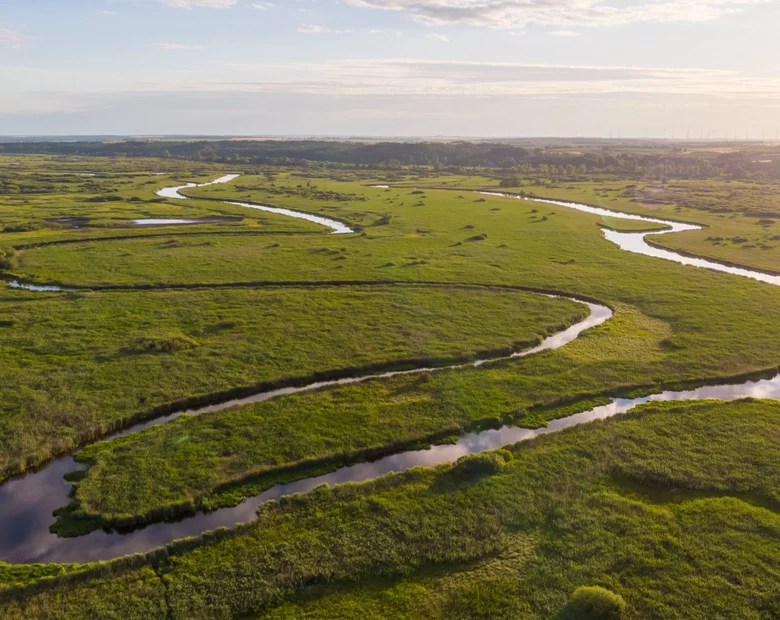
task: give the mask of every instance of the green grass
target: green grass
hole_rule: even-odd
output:
[[[558,290],[602,300],[620,310],[609,324],[560,351],[499,368],[449,373],[422,384],[415,378],[402,378],[389,385],[409,395],[408,400],[390,398],[390,388],[378,382],[348,388],[349,405],[336,412],[328,402],[340,393],[331,391],[287,399],[232,414],[210,417],[156,430],[124,447],[120,457],[107,453],[82,491],[91,514],[134,519],[167,505],[235,502],[242,494],[209,498],[226,482],[310,460],[353,458],[360,453],[465,429],[485,418],[539,425],[538,408],[634,388],[658,388],[681,381],[705,382],[775,367],[780,340],[780,292],[776,287],[622,252],[601,237],[599,216],[502,198],[462,198],[452,191],[401,189],[387,191],[344,182],[279,174],[271,184],[264,176],[240,178],[232,184],[189,190],[194,193],[229,199],[242,198],[331,215],[365,228],[365,233],[268,238],[227,236],[175,237],[175,242],[146,239],[52,246],[24,251],[19,258],[20,270],[43,281],[58,281],[86,286],[221,285],[257,281],[325,282],[329,281],[474,282]],[[199,377],[210,376],[200,394],[252,383],[246,369],[213,376],[198,365],[190,364],[170,380],[175,389],[163,402],[185,397]],[[156,462],[167,476],[148,474],[132,481],[135,491],[123,500],[114,489],[126,489],[122,467],[134,462]],[[339,442],[318,440],[304,429],[308,418],[321,420],[320,426],[347,429]],[[275,442],[257,442],[253,449],[237,439],[250,426],[274,430]],[[340,289],[317,292],[325,304],[314,313],[346,328],[353,316],[331,312],[326,300]],[[319,357],[305,368],[311,372],[341,367],[337,358]],[[178,429],[195,439],[172,450],[159,450]],[[212,359],[201,345],[174,355]],[[177,343],[191,333],[172,323]],[[124,345],[132,350],[149,335],[140,334]],[[278,350],[294,348],[279,335]],[[307,437],[299,450],[291,438]],[[188,301],[206,295],[206,290],[193,292]],[[238,365],[250,361],[231,351]],[[452,330],[444,323],[436,339]],[[150,309],[163,298],[148,297]],[[279,360],[279,371],[290,367],[290,362]],[[220,443],[231,447],[218,457]],[[386,214],[390,223],[376,224]]]
[[[613,394],[711,382],[777,367],[780,347],[780,289],[759,282],[626,253],[603,239],[599,226],[625,224],[559,207],[469,194],[465,189],[498,183],[496,178],[390,172],[277,169],[243,176],[232,184],[189,190],[202,198],[240,199],[318,213],[352,223],[356,234],[333,236],[314,225],[208,201],[159,202],[153,190],[179,181],[212,179],[232,170],[193,162],[22,156],[19,168],[0,156],[0,241],[7,275],[84,288],[56,295],[0,290],[0,396],[0,461],[12,471],[187,398],[211,401],[241,388],[425,359],[433,363],[527,342],[581,316],[582,307],[532,294],[481,288],[447,288],[455,284],[527,287],[596,299],[615,308],[615,318],[559,350],[490,367],[381,380],[309,393],[175,423],[85,451],[93,466],[78,486],[79,508],[104,517],[136,520],[177,504],[227,505],[278,480],[332,468],[335,463],[508,421],[535,427]],[[0,598],[0,617],[224,618],[251,615],[277,617],[555,617],[579,586],[602,586],[627,600],[629,617],[772,617],[778,614],[777,403],[656,404],[623,419],[564,433],[514,449],[511,464],[487,455],[452,468],[413,471],[365,485],[323,490],[262,508],[259,520],[234,532],[179,543],[164,552],[88,567],[0,567],[0,580],[12,589]],[[778,262],[770,213],[775,202],[772,186],[717,181],[668,183],[661,203],[643,198],[650,185],[605,177],[597,183],[526,184],[523,191],[706,224],[707,232],[658,238],[707,256],[772,269]],[[114,227],[133,216],[242,215],[240,223],[154,230]],[[87,218],[88,228],[74,230],[48,220],[69,216]],[[387,190],[365,187],[390,177],[408,186]],[[717,212],[734,201],[729,191],[746,198],[734,213]]]
[[[611,209],[666,219],[698,223],[705,229],[655,237],[651,240],[663,247],[725,262],[733,263],[772,272],[780,272],[780,191],[776,186],[756,183],[699,180],[670,182],[665,184],[621,181],[574,183],[550,187],[530,184],[521,190],[541,196],[575,201]],[[626,230],[626,221],[621,221],[619,227]],[[641,223],[635,223],[638,230],[642,227]]]
[[[585,306],[536,294],[481,288],[350,286],[315,288],[286,288],[124,293],[37,294],[0,289],[3,383],[0,404],[0,464],[4,470],[17,470],[125,423],[166,404],[265,383],[271,384],[309,377],[324,371],[344,374],[350,369],[387,367],[414,360],[468,359],[480,351],[506,350],[532,341],[586,315]]]
[[[164,597],[141,558],[99,566],[75,579],[44,582],[38,590],[13,595],[0,608],[5,618],[86,617],[97,608],[108,617],[124,608],[129,619],[165,603],[170,618],[551,618],[561,611],[579,586],[605,587],[627,601],[626,618],[772,617],[777,611],[780,541],[778,460],[780,404],[767,401],[701,402],[649,404],[626,416],[579,427],[511,447],[511,461],[497,468],[472,467],[473,456],[455,465],[391,475],[370,483],[323,489],[261,507],[258,521],[200,543],[181,543],[148,557],[166,591]],[[96,590],[112,594],[98,603]]]
[[[319,473],[324,465],[331,467],[475,428],[511,423],[532,426],[588,408],[597,396],[622,392],[638,386],[653,392],[681,380],[693,381],[705,369],[683,349],[674,349],[668,325],[642,316],[629,307],[618,306],[615,318],[559,350],[490,367],[372,381],[296,395],[191,419],[183,419],[110,444],[100,444],[89,448],[78,458],[92,465],[85,478],[78,483],[76,496],[80,515],[124,526],[199,507],[231,505],[276,483],[281,472],[292,472],[292,479]]]
[[[444,188],[455,190],[473,190],[486,188],[513,193],[523,192],[541,197],[579,202],[615,210],[654,217],[697,223],[704,226],[704,230],[679,233],[652,239],[667,248],[730,263],[740,264],[776,273],[780,268],[780,191],[775,183],[757,181],[726,181],[716,178],[671,180],[663,184],[654,179],[639,181],[609,176],[600,180],[580,181],[541,182],[531,175],[515,187],[498,188],[500,173],[495,172],[490,176],[459,177],[430,175],[424,178],[407,176],[391,182],[409,187]],[[638,222],[605,218],[602,225],[623,230],[643,230],[649,225]]]
[[[320,230],[316,225],[282,216],[211,202],[193,200],[187,201],[160,198],[155,192],[159,187],[183,184],[188,181],[205,182],[224,173],[216,166],[187,173],[182,171],[161,175],[143,172],[144,165],[151,170],[182,168],[179,164],[172,166],[167,162],[140,161],[137,168],[128,170],[118,163],[95,160],[77,160],[63,170],[58,169],[57,161],[33,157],[25,158],[22,166],[7,166],[12,157],[0,156],[0,187],[4,196],[0,214],[0,232],[4,244],[20,246],[84,239],[98,239],[160,234],[183,231],[181,226],[150,227],[133,227],[132,220],[146,218],[195,218],[227,216],[236,220],[217,224],[199,224],[182,227],[187,234],[217,233],[222,234],[280,232],[312,232]],[[81,170],[93,170],[89,174]]]

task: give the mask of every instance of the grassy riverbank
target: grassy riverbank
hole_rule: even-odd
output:
[[[628,606],[627,618],[770,617],[777,611],[780,530],[777,470],[780,404],[764,401],[721,402],[654,403],[626,416],[565,431],[458,464],[388,476],[372,483],[325,489],[261,508],[259,521],[194,548],[190,542],[173,546],[168,553],[96,567],[77,578],[2,597],[0,609],[4,618],[186,618],[361,618],[553,618],[579,585],[601,585],[624,597]]]
[[[537,426],[553,418],[587,408],[600,396],[628,391],[641,385],[647,392],[707,373],[683,352],[668,353],[663,343],[669,335],[665,325],[642,316],[631,308],[618,305],[616,316],[603,326],[590,330],[563,348],[528,358],[504,362],[494,367],[471,368],[419,376],[403,376],[326,389],[177,421],[110,443],[91,446],[78,457],[91,466],[76,487],[76,513],[100,523],[129,525],[199,508],[232,505],[279,482],[309,476],[349,462],[430,441],[436,437],[505,424]],[[609,369],[602,363],[608,349],[613,355]],[[576,404],[561,411],[561,404]]]
[[[325,370],[337,375],[350,369],[390,367],[413,359],[436,364],[451,359],[467,359],[482,351],[506,350],[537,339],[587,315],[587,306],[531,293],[483,288],[348,286],[342,287],[207,291],[167,291],[127,294],[116,293],[42,294],[0,289],[3,381],[0,426],[0,466],[13,471],[100,434],[170,403],[264,383],[271,384],[309,377]]]
[[[241,198],[330,215],[366,228],[363,234],[286,237],[178,237],[171,243],[155,239],[137,239],[97,244],[71,244],[27,250],[19,257],[20,270],[42,279],[93,285],[232,285],[237,282],[332,281],[470,282],[527,286],[595,298],[620,309],[617,317],[588,337],[539,358],[513,362],[500,369],[482,369],[435,376],[424,384],[412,376],[390,383],[401,397],[376,382],[344,389],[344,403],[335,409],[331,399],[339,401],[338,390],[302,396],[194,421],[184,420],[100,451],[90,475],[80,486],[79,497],[85,513],[111,521],[133,522],[171,510],[234,502],[259,487],[219,494],[225,484],[294,467],[306,462],[319,466],[470,428],[482,419],[537,424],[535,409],[634,388],[657,388],[679,382],[706,382],[775,367],[780,346],[780,290],[768,285],[626,253],[602,239],[599,216],[503,198],[462,196],[455,191],[402,189],[385,190],[339,181],[278,175],[271,181],[261,175],[190,191],[212,197]],[[232,374],[206,372],[191,364],[171,378],[165,402],[188,396],[196,383],[203,394],[252,383],[253,363],[238,356]],[[329,322],[328,333],[351,332],[354,313],[331,312],[329,299],[336,287],[312,293],[322,303],[306,321],[312,330],[324,330],[313,317]],[[341,351],[334,358],[273,359],[279,376],[291,376],[290,367],[314,371],[359,366],[339,362]],[[203,289],[184,298],[190,303],[206,294],[231,305],[220,291]],[[308,419],[317,420],[326,433],[318,440],[306,430]],[[282,339],[292,333],[282,329],[275,351],[300,350]],[[141,476],[131,475],[143,462],[159,464]],[[152,309],[158,296],[184,293],[144,293]],[[437,338],[460,329],[444,322]],[[258,341],[248,341],[237,350],[256,351]],[[270,436],[274,441],[243,441],[245,436]],[[327,440],[329,430],[339,429],[338,440]],[[375,356],[371,364],[400,358]],[[382,322],[376,308],[365,313]],[[474,330],[483,329],[473,317]],[[319,338],[310,330],[305,338]]]
[[[503,422],[536,426],[614,395],[709,383],[778,367],[780,346],[780,287],[621,251],[603,238],[600,226],[627,227],[618,221],[550,205],[470,194],[466,188],[498,185],[499,175],[448,176],[426,169],[389,171],[259,166],[230,184],[188,190],[191,201],[157,200],[155,189],[244,171],[198,162],[21,156],[18,170],[5,169],[0,155],[2,276],[77,286],[79,291],[40,294],[0,288],[0,466],[12,472],[130,423],[187,404],[206,404],[267,387],[374,370],[473,359],[478,352],[507,353],[585,317],[585,306],[539,294],[557,292],[610,305],[615,316],[558,350],[482,367],[374,380],[310,392],[173,422],[114,442],[91,445],[79,457],[91,466],[78,482],[71,514],[104,523],[132,524],[202,507],[232,505],[274,483]],[[188,618],[554,618],[579,585],[603,586],[626,599],[629,618],[775,617],[779,592],[778,403],[657,403],[630,415],[433,470],[415,470],[362,485],[325,489],[264,506],[256,522],[139,556],[93,566],[0,566],[0,618]],[[713,208],[703,208],[703,180],[664,185],[661,201],[644,200],[652,184],[601,174],[598,180],[523,184],[524,191],[707,225],[718,241],[678,235],[657,238],[703,255],[767,268],[776,261],[775,223],[766,223],[775,200],[767,188],[712,180]],[[214,199],[236,199],[311,212],[351,223],[354,234],[334,235],[311,223],[224,205]],[[200,217],[210,215],[242,216],[242,221],[164,229],[118,228],[134,217]],[[748,197],[738,210],[723,212],[737,188]],[[406,186],[386,190],[368,186],[388,179]],[[83,218],[84,229],[62,222],[67,217]]]
[[[99,240],[109,238],[184,232],[188,234],[209,232],[221,234],[247,232],[318,232],[321,228],[299,220],[212,202],[192,200],[188,201],[161,198],[155,193],[160,187],[186,184],[190,181],[205,182],[224,174],[218,166],[184,166],[177,162],[162,162],[158,160],[139,160],[137,168],[129,168],[120,161],[110,162],[85,158],[71,158],[67,161],[31,156],[23,158],[17,166],[9,166],[10,158],[0,155],[0,189],[3,199],[0,215],[0,246],[23,247],[76,239]],[[180,226],[134,226],[133,219],[193,219],[226,216],[230,221]]]
[[[600,181],[553,183],[540,184],[533,179],[526,179],[514,186],[498,189],[497,179],[484,177],[436,177],[424,179],[403,179],[402,184],[418,187],[441,187],[455,190],[493,188],[512,193],[524,193],[548,198],[578,202],[613,210],[660,218],[701,224],[705,229],[658,237],[654,240],[664,247],[698,256],[774,272],[780,270],[780,194],[776,184],[755,182],[726,181],[715,179],[677,180],[664,183],[606,178]],[[640,228],[642,224],[619,221],[615,224],[621,229]]]

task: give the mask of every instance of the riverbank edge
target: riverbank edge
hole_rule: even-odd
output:
[[[0,484],[31,471],[37,470],[54,459],[68,455],[88,444],[103,440],[115,434],[155,419],[253,396],[266,392],[287,388],[303,387],[312,383],[350,378],[356,376],[424,368],[434,370],[443,366],[465,364],[489,356],[510,355],[519,349],[505,347],[489,351],[472,352],[467,356],[444,358],[424,358],[381,362],[361,366],[322,371],[306,375],[236,387],[200,396],[190,397],[160,405],[150,410],[133,414],[85,431],[72,438],[62,440],[40,454],[28,456],[0,470]],[[602,302],[557,291],[546,291],[514,286],[500,286],[445,283],[358,283],[344,282],[336,284],[325,284],[321,286],[383,286],[392,285],[440,288],[475,289],[492,289],[509,291],[539,293],[567,298],[574,301],[597,304],[612,308]],[[558,332],[542,335],[531,341],[515,343],[521,350],[537,345],[545,338]],[[557,326],[564,330],[580,321]],[[281,286],[295,288],[300,284],[290,283]],[[235,285],[227,288],[243,288]]]

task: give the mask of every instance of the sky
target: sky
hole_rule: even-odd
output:
[[[0,135],[92,135],[425,136],[500,137],[544,136],[765,139],[780,138],[780,0],[0,0]]]

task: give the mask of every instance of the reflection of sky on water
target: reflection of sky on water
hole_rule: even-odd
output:
[[[238,202],[224,201],[227,204],[268,212],[313,222],[332,229],[332,234],[344,234],[354,232],[351,228],[341,222],[329,218],[318,216],[313,214],[286,209]],[[208,183],[200,184],[190,183],[180,186],[160,189],[157,193],[159,196],[172,199],[186,200],[187,198],[179,193],[180,190],[219,184],[227,183],[241,176],[237,174],[226,175]],[[170,222],[173,223],[188,223],[186,222]]]
[[[718,271],[749,278],[780,287],[780,276],[760,272],[744,268],[730,266],[701,258],[688,257],[678,253],[652,246],[644,239],[648,235],[657,235],[696,230],[701,230],[701,226],[626,213],[572,202],[535,198],[530,198],[495,192],[479,192],[486,195],[507,197],[560,206],[605,217],[636,221],[642,221],[669,226],[668,230],[648,232],[621,232],[609,229],[604,229],[605,238],[617,245],[622,249],[630,252],[675,262],[686,265]]]
[[[57,459],[42,470],[7,482],[0,487],[0,560],[15,563],[46,562],[87,562],[147,551],[182,537],[193,536],[223,526],[231,526],[254,519],[257,507],[263,502],[293,493],[306,492],[323,483],[335,484],[366,481],[390,472],[454,461],[464,455],[492,449],[598,419],[604,419],[650,401],[708,399],[732,400],[747,397],[780,399],[780,374],[772,379],[746,382],[740,385],[709,386],[687,391],[667,392],[636,399],[614,399],[613,403],[551,422],[547,428],[533,430],[510,427],[469,434],[453,445],[445,445],[389,456],[370,463],[361,463],[321,476],[274,487],[236,507],[205,514],[201,513],[172,523],[156,523],[127,534],[98,531],[76,539],[60,539],[48,531],[52,511],[66,504],[70,486],[62,476],[78,467],[70,456]],[[780,277],[681,256],[669,251],[653,248],[644,241],[645,233],[623,233],[605,230],[606,238],[628,251],[748,277],[779,286]],[[547,339],[538,346],[511,356],[516,357],[562,346],[576,338],[583,330],[606,321],[613,314],[607,307],[587,303],[592,313],[587,320]],[[204,413],[318,387],[367,380],[370,376],[316,383],[302,388],[287,388],[192,411],[187,413]],[[537,200],[604,216],[666,224],[675,232],[700,228],[695,226],[558,201]],[[240,203],[230,203],[305,219],[329,226],[336,232],[352,232],[339,222],[304,213]],[[178,190],[198,186],[191,183],[183,186],[159,190],[158,195],[169,198],[184,199]],[[124,435],[169,421],[182,414],[178,413],[127,430],[116,435]],[[11,286],[40,291],[56,291],[60,288],[20,284],[15,282]],[[428,371],[416,368],[410,371],[391,372],[374,376],[382,377]],[[239,175],[227,175],[204,185],[230,182]],[[477,366],[486,362],[482,361],[454,367]]]
[[[191,219],[158,218],[148,218],[146,219],[136,219],[132,220],[133,224],[141,226],[163,225],[194,224],[201,223],[201,220]]]
[[[24,283],[21,283],[17,281],[12,281],[8,283],[8,287],[14,288],[33,291],[38,292],[59,292],[63,290],[61,287],[50,285],[36,285]]]
[[[234,508],[229,508],[206,514],[200,513],[177,522],[154,524],[127,534],[98,531],[77,539],[60,539],[47,531],[52,520],[51,511],[65,504],[69,486],[61,477],[76,467],[72,457],[58,459],[41,471],[7,483],[0,487],[0,559],[14,563],[45,562],[86,562],[146,551],[183,537],[196,536],[205,531],[253,520],[258,506],[266,501],[294,493],[306,492],[323,483],[334,484],[366,481],[390,472],[401,472],[413,467],[452,462],[467,454],[489,450],[627,411],[640,404],[652,401],[677,401],[697,399],[733,400],[747,397],[780,399],[780,374],[771,379],[751,381],[738,385],[719,385],[678,392],[670,391],[634,399],[616,399],[610,404],[551,422],[548,427],[535,430],[509,427],[465,435],[456,444],[435,446],[427,450],[415,450],[382,458],[372,462],[355,464],[324,475],[274,487]]]
[[[308,213],[281,208],[238,202],[224,202],[227,204],[273,213],[312,222],[332,229],[332,234],[345,234],[354,232],[350,227],[343,223],[332,219],[315,215]]]

